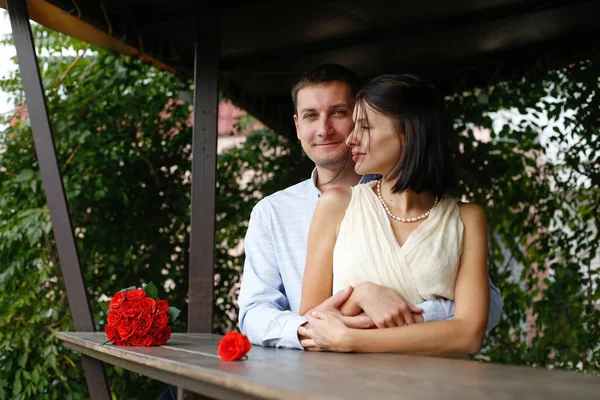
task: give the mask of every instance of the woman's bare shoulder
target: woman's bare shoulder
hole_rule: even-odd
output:
[[[323,203],[329,207],[342,207],[346,208],[350,201],[352,196],[351,187],[333,187],[321,193],[320,199],[320,203]]]
[[[461,218],[464,224],[481,224],[486,222],[486,215],[484,209],[480,205],[473,203],[459,202],[458,203]]]

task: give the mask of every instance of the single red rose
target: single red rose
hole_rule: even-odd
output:
[[[142,289],[135,289],[127,292],[126,293],[126,299],[130,301],[137,301],[145,297],[146,297],[146,292]]]
[[[168,302],[165,300],[156,300],[155,304],[156,306],[156,310],[159,312],[167,312],[169,308]]]
[[[113,309],[115,310],[109,310],[108,314],[107,319],[108,324],[114,325],[120,321],[122,316],[121,315],[120,311],[117,309]]]
[[[153,319],[152,324],[153,327],[161,329],[168,325],[169,319],[169,317],[167,313],[163,312],[158,312],[154,315]]]
[[[123,317],[128,318],[134,318],[140,313],[141,309],[137,303],[138,302],[126,301],[122,304],[122,305],[120,310]]]
[[[135,320],[133,324],[133,328],[136,333],[140,335],[145,335],[150,329],[153,323],[153,319],[151,315],[147,313],[142,312]]]
[[[109,304],[109,308],[111,309],[115,309],[120,307],[125,299],[125,293],[124,293],[120,291],[114,295]]]
[[[153,345],[159,346],[165,344],[169,339],[171,335],[171,327],[166,326],[155,333],[153,337]]]
[[[237,360],[242,358],[251,350],[251,344],[246,336],[237,332],[230,331],[219,341],[218,348],[218,353],[222,360],[229,361]]]
[[[125,320],[123,320],[118,324],[117,329],[119,335],[122,340],[126,340],[130,338],[135,332],[133,328],[133,324],[129,321]]]
[[[142,311],[148,313],[152,314],[155,310],[156,309],[155,300],[149,297],[145,297],[139,301],[139,304]]]
[[[118,340],[120,340],[119,335],[117,329],[112,325],[109,324],[105,325],[105,332],[109,341],[114,344]]]
[[[147,335],[141,335],[131,342],[133,346],[142,347],[147,347],[152,346],[153,342],[153,336],[149,334],[145,334]]]

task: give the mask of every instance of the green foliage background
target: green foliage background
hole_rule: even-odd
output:
[[[591,268],[598,249],[600,190],[598,123],[600,118],[598,98],[599,60],[585,60],[560,69],[535,71],[530,76],[449,96],[448,104],[459,139],[457,155],[462,180],[456,194],[485,206],[493,234],[489,271],[504,297],[504,313],[500,325],[490,333],[479,359],[508,363],[599,372],[599,270]],[[97,301],[123,287],[152,281],[165,288],[166,300],[183,310],[175,330],[185,331],[190,190],[189,180],[191,141],[190,104],[183,101],[191,84],[129,57],[121,57],[35,25],[34,30],[59,161],[68,198],[82,267],[99,330],[104,323]],[[0,134],[0,362],[0,399],[88,398],[79,356],[56,341],[56,331],[73,330],[28,119],[20,107],[14,114],[2,116],[9,127]],[[260,198],[308,177],[312,166],[296,144],[266,129],[249,135],[245,144],[225,151],[218,159],[215,304],[215,331],[220,332],[236,327],[235,303],[244,256],[239,250],[251,208]],[[114,398],[142,399],[155,397],[165,385],[117,368],[107,367]],[[18,72],[2,79],[0,89],[13,95],[17,107],[24,100]],[[482,140],[476,128],[493,128],[490,140]],[[542,130],[551,131],[546,142],[538,140]],[[62,50],[71,48],[78,55],[70,56]],[[559,149],[551,164],[547,155]]]

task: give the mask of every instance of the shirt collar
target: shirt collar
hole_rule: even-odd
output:
[[[312,172],[311,175],[311,188],[314,189],[314,194],[315,194],[319,197],[320,197],[322,193],[317,186],[318,177],[317,168],[315,167]]]

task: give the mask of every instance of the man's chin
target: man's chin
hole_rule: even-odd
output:
[[[341,158],[316,158],[311,160],[319,167],[331,169],[340,169],[344,167],[345,163],[345,158],[343,157]]]

